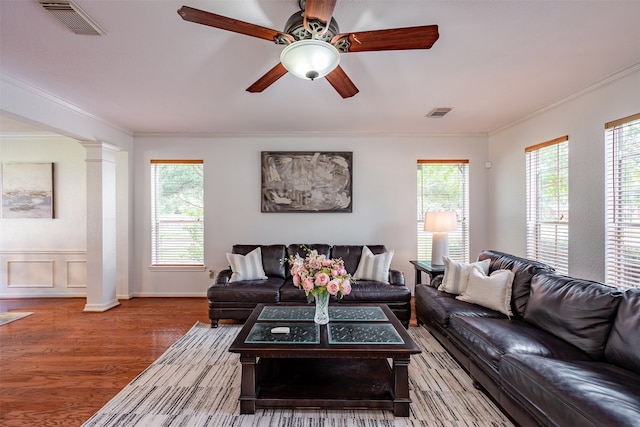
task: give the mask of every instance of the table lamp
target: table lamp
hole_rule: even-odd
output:
[[[424,232],[432,232],[432,251],[431,262],[432,266],[439,266],[444,265],[443,256],[448,256],[448,232],[457,230],[457,222],[456,213],[451,211],[444,212],[428,212],[425,214],[424,225]]]

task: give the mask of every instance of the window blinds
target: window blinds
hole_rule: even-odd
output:
[[[569,201],[568,182],[568,136],[564,136],[525,149],[526,163],[527,245],[527,256],[552,266],[561,274],[568,274]]]
[[[606,263],[605,283],[612,285],[626,287],[640,287],[640,113],[613,122],[607,123],[605,127],[606,161]]]
[[[469,229],[468,225],[469,211],[469,191],[468,160],[418,160],[417,167],[417,256],[419,260],[431,260],[432,233],[424,232],[424,216],[426,212],[435,211],[455,211],[458,222],[458,230],[448,234],[449,245],[449,257],[457,261],[468,262],[469,258]]]
[[[151,225],[152,265],[204,265],[204,215],[203,192],[203,160],[151,160]]]

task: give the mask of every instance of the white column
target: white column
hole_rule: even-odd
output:
[[[116,157],[117,147],[106,143],[91,141],[81,141],[86,150],[87,208],[87,302],[83,311],[102,312],[119,305],[116,295],[116,282],[117,274],[116,255],[117,251],[116,240]]]

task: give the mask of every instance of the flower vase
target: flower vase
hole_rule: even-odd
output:
[[[330,296],[328,292],[324,291],[319,291],[315,296],[315,301],[316,307],[314,319],[314,322],[318,324],[327,324],[329,321],[329,314],[328,309]]]

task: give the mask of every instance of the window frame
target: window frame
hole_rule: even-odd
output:
[[[555,268],[557,273],[568,275],[569,251],[569,161],[569,136],[564,136],[525,148],[526,178],[526,239],[527,257],[547,264]],[[552,188],[544,182],[556,175],[551,199],[543,194],[545,189]],[[549,218],[551,210],[557,215],[554,219]]]
[[[163,160],[152,159],[150,162],[150,191],[151,195],[150,216],[150,269],[163,271],[204,271],[206,268],[204,261],[205,257],[204,232],[204,160]],[[160,165],[201,165],[202,181],[202,211],[199,219],[177,219],[163,220],[159,219],[159,210],[158,206],[159,200],[158,187],[159,181],[157,176],[158,172],[157,167]],[[158,252],[160,239],[159,234],[162,228],[162,224],[171,224],[198,225],[197,233],[201,233],[201,247],[196,249],[202,251],[202,262],[177,262],[175,259],[168,262],[162,262],[159,257],[163,257]],[[182,247],[186,250],[188,245]],[[191,238],[193,243],[193,235]]]
[[[605,184],[606,188],[605,241],[605,283],[614,286],[626,288],[632,288],[639,287],[640,277],[640,222],[640,150],[638,142],[640,138],[640,113],[626,117],[605,124],[606,171]]]
[[[469,262],[470,251],[469,246],[469,188],[470,184],[469,175],[469,165],[470,163],[468,159],[428,159],[428,160],[417,160],[417,244],[416,248],[417,252],[417,258],[420,260],[431,260],[431,255],[432,233],[424,231],[424,216],[427,211],[436,211],[455,210],[458,224],[458,230],[449,233],[449,255],[452,260],[463,262]],[[453,165],[462,166],[462,176],[460,181],[462,200],[459,201],[459,207],[452,209],[450,204],[447,206],[425,206],[424,199],[425,199],[424,186],[420,184],[424,182],[424,177],[421,179],[421,169],[422,165]]]

